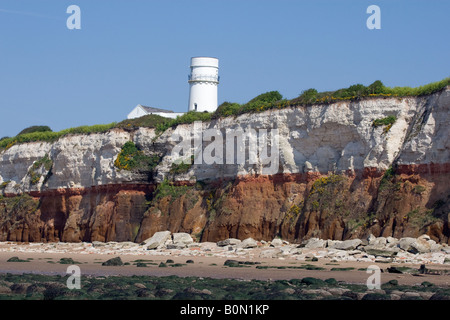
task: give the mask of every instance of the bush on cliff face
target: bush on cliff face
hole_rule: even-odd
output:
[[[30,176],[30,181],[32,185],[38,184],[42,176],[41,171],[45,170],[47,173],[45,177],[44,182],[50,177],[53,164],[53,162],[48,155],[47,153],[43,158],[37,161],[35,161],[29,170],[28,173]]]
[[[158,155],[146,156],[131,140],[125,143],[115,161],[114,164],[118,169],[132,171],[136,170],[153,171],[156,166],[160,163],[161,159]]]

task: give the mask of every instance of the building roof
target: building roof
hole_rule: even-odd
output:
[[[151,113],[159,112],[160,113],[174,113],[174,112],[170,110],[160,109],[161,108],[156,108],[140,105],[146,112]]]

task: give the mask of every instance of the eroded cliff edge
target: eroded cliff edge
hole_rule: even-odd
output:
[[[4,195],[0,201],[0,240],[23,241],[142,241],[157,231],[188,232],[202,241],[215,241],[230,237],[272,240],[276,235],[293,242],[309,237],[344,239],[367,235],[403,237],[427,233],[437,241],[450,243],[450,148],[449,135],[450,87],[437,93],[422,97],[396,98],[372,98],[356,101],[343,101],[332,104],[288,108],[219,119],[203,124],[203,129],[216,129],[225,134],[226,130],[277,129],[279,133],[279,169],[276,175],[261,175],[262,164],[194,165],[180,173],[173,173],[172,149],[178,143],[170,139],[173,133],[190,134],[194,125],[180,125],[157,135],[154,129],[142,128],[131,131],[115,129],[103,134],[65,136],[54,143],[40,142],[15,145],[0,153],[0,192]],[[156,155],[162,160],[151,170],[121,171],[113,164],[126,141],[133,141],[147,156]],[[373,126],[374,120],[394,116],[396,120],[391,126]]]

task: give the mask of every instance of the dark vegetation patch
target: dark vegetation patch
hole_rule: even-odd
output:
[[[299,279],[268,281],[257,280],[249,281],[244,281],[232,279],[220,279],[170,276],[166,277],[136,276],[117,276],[99,277],[83,276],[80,289],[69,290],[66,285],[69,275],[5,274],[0,274],[0,286],[1,290],[0,299],[35,300],[141,300],[149,299],[160,300],[182,299],[193,300],[276,300],[339,299],[358,299],[358,293],[366,293],[367,289],[366,285],[348,284],[337,281],[333,278],[323,280],[311,277]],[[383,293],[368,293],[361,298],[365,300],[382,300],[391,298],[390,294],[394,290],[402,292],[433,292],[433,299],[448,299],[450,295],[450,288],[442,288],[426,282],[416,286],[406,286],[389,282],[382,285]],[[325,291],[332,288],[344,289],[342,294],[325,295],[308,293],[309,290]]]

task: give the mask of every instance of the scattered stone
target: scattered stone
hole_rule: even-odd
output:
[[[217,242],[217,246],[221,247],[228,246],[233,246],[237,245],[241,243],[241,240],[233,238],[231,238]]]
[[[231,267],[235,267],[239,265],[239,261],[230,259],[229,259],[224,262],[224,266]]]
[[[419,238],[410,244],[410,249],[409,247],[408,251],[415,254],[418,253],[426,253],[431,252],[431,244],[424,238]]]
[[[369,245],[373,244],[376,239],[376,238],[373,234],[369,234],[369,237],[368,235],[367,240]]]
[[[361,300],[390,300],[390,295],[383,294],[381,293],[366,293],[362,298]]]
[[[386,238],[386,242],[389,244],[396,244],[400,241],[398,239],[390,236]]]
[[[296,290],[295,292],[295,289],[291,288],[287,288],[283,290],[283,292],[288,294],[291,295],[295,294]]]
[[[316,238],[311,238],[302,243],[302,247],[310,249],[319,248],[325,248],[327,242],[328,241]]]
[[[139,289],[146,289],[146,286],[144,284],[140,283],[134,283],[134,286]]]
[[[268,249],[260,252],[259,257],[262,258],[275,258],[279,256],[282,252],[280,249]]]
[[[407,274],[415,274],[419,273],[419,270],[414,268],[408,267],[396,267],[392,266],[387,268],[388,273],[392,273]]]
[[[353,239],[349,240],[346,240],[339,243],[334,244],[333,248],[341,250],[353,250],[357,248],[362,242],[360,239]]]
[[[435,293],[428,299],[431,300],[448,300],[446,301],[450,300],[450,296],[449,295],[445,295],[441,293]]]
[[[120,257],[116,257],[108,260],[107,261],[102,263],[102,266],[122,266],[123,264],[123,263]]]
[[[171,232],[169,231],[159,231],[161,232],[156,232],[152,237],[144,241],[144,244],[148,250],[155,249],[159,249],[164,246],[167,240],[170,240]]]
[[[306,277],[301,280],[301,283],[308,285],[312,285],[323,286],[327,283],[326,282],[320,279],[315,278],[311,277]]]
[[[283,241],[281,239],[277,238],[276,238],[272,240],[270,246],[275,247],[279,247],[283,245]]]
[[[414,292],[408,291],[403,293],[402,298],[406,299],[417,298],[421,298],[420,294],[418,292]]]
[[[13,293],[18,294],[22,294],[26,293],[27,289],[30,285],[30,283],[16,283],[12,285],[11,284],[10,288]]]
[[[29,262],[29,260],[23,260],[18,258],[20,257],[15,256],[10,258],[6,261],[9,262]]]
[[[373,245],[369,245],[364,247],[364,251],[370,255],[386,257],[392,257],[396,255],[400,250],[399,248],[395,247],[387,247],[379,244],[375,244]]]
[[[247,238],[241,242],[240,247],[246,249],[253,248],[257,247],[258,243],[252,238]]]
[[[147,267],[147,264],[142,262],[138,262],[136,265],[136,267]]]
[[[174,233],[172,236],[173,244],[178,245],[182,245],[186,246],[193,243],[194,241],[191,236],[187,233]]]
[[[10,294],[12,291],[9,287],[1,285],[0,286],[0,294]]]
[[[92,244],[94,247],[105,247],[106,245],[106,243],[105,242],[97,241],[93,241]]]
[[[75,261],[71,258],[61,258],[59,261],[60,264],[68,264],[72,265],[76,264],[80,264],[80,262]]]
[[[342,242],[338,240],[332,240],[328,239],[327,241],[326,239],[326,247],[331,248],[333,248],[335,244]]]
[[[411,244],[417,240],[414,238],[409,237],[405,237],[400,239],[398,245],[401,249],[405,251],[409,251]]]

